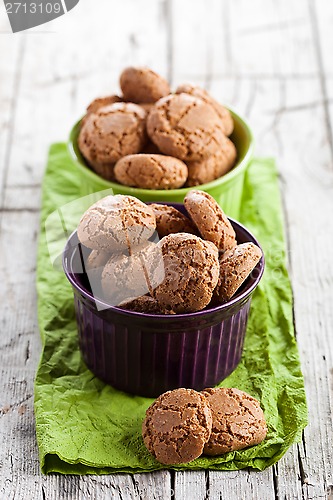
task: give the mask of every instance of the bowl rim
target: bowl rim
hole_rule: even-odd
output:
[[[102,306],[104,310],[112,311],[123,316],[142,318],[154,318],[165,322],[177,319],[185,320],[208,315],[212,315],[227,310],[250,296],[261,280],[265,269],[265,259],[263,250],[258,241],[248,229],[238,221],[228,217],[231,224],[237,226],[249,236],[251,241],[261,249],[262,255],[260,260],[255,267],[256,269],[259,265],[259,273],[251,285],[240,294],[228,301],[217,306],[190,313],[174,314],[156,314],[142,313],[128,310],[113,306],[102,300],[94,297],[91,293],[84,288],[73,278],[73,274],[70,270],[66,261],[66,257],[69,247],[73,249],[76,247],[70,244],[71,240],[77,236],[77,230],[73,231],[66,242],[62,257],[62,262],[64,273],[74,289],[78,291],[85,298],[91,302],[98,303]],[[180,203],[169,203],[173,205],[184,205]],[[75,250],[69,250],[72,252]]]
[[[107,180],[100,176],[87,166],[86,162],[75,152],[74,142],[78,134],[78,129],[83,117],[76,122],[71,129],[69,134],[69,138],[67,142],[67,148],[73,161],[79,169],[93,181],[104,184],[105,189],[125,190],[127,194],[135,195],[135,193],[150,196],[160,196],[161,192],[166,193],[171,197],[178,195],[184,195],[192,189],[197,189],[206,190],[213,189],[229,182],[247,168],[253,156],[254,148],[254,136],[248,122],[231,108],[227,107],[233,118],[237,120],[243,127],[249,139],[249,146],[242,160],[237,165],[224,175],[210,182],[196,186],[191,186],[168,190],[151,190],[128,186]]]

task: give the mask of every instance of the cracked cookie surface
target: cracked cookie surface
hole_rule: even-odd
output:
[[[188,170],[186,165],[180,160],[173,157],[155,154],[136,154],[126,156],[120,159],[115,166],[114,173],[117,181],[121,184],[144,189],[175,189],[183,186],[187,178]]]
[[[188,177],[186,182],[186,186],[198,186],[212,181],[224,175],[234,166],[237,155],[237,151],[235,146],[231,140],[225,137],[224,141],[221,142],[219,150],[213,155],[204,160],[198,161],[187,162],[188,172]]]
[[[147,67],[128,67],[123,70],[120,77],[120,84],[123,94],[124,100],[144,104],[153,103],[170,93],[170,88],[168,82],[163,77]]]
[[[213,98],[206,90],[198,86],[193,85],[189,84],[183,84],[178,86],[175,92],[177,94],[184,93],[201,98],[206,103],[213,107],[213,108],[221,119],[223,124],[223,129],[226,136],[230,136],[233,131],[234,127],[234,123],[230,111]]]
[[[151,296],[146,295],[131,299],[128,300],[119,304],[120,308],[132,311],[148,314],[176,314],[170,309],[162,308],[158,302]]]
[[[203,309],[210,301],[219,277],[218,251],[215,245],[210,242],[203,240],[197,236],[186,233],[178,233],[176,234],[170,234],[161,239],[158,244],[162,250],[164,265],[165,277],[162,283],[153,290],[152,295],[163,306],[171,309],[178,313],[196,312]]]
[[[147,138],[145,129],[146,113],[141,107],[135,104],[121,102],[102,107],[95,112],[88,115],[81,128],[78,139],[78,145],[81,152],[87,161],[96,171],[99,166],[101,171],[108,168],[112,169],[115,162],[125,155],[137,153],[144,147]]]
[[[222,121],[212,106],[206,103],[202,99],[183,93],[179,94],[171,94],[161,99],[154,105],[149,114],[147,120],[147,128],[148,134],[151,139],[164,154],[174,156],[182,160],[192,161],[195,160],[201,160],[215,153],[218,149],[225,136]]]
[[[145,418],[142,427],[142,434],[145,445],[158,461],[164,464],[169,464],[188,463],[201,455],[205,444],[209,438],[211,432],[212,418],[210,409],[203,395],[191,389],[180,388],[165,393],[158,397],[151,406],[147,409]]]
[[[82,244],[89,248],[109,252],[126,250],[130,253],[132,248],[145,242],[154,232],[156,228],[156,220],[153,210],[147,205],[136,198],[130,196],[120,195],[110,195],[100,200],[91,206],[82,216],[77,229],[78,238]]]
[[[225,251],[236,246],[236,234],[229,220],[214,198],[206,192],[198,190],[192,190],[185,196],[184,203],[185,207],[194,223],[205,240],[210,241],[215,244],[219,251]]]
[[[214,300],[220,302],[224,302],[230,299],[240,287],[251,273],[259,261],[262,256],[262,250],[251,242],[247,242],[236,246],[222,254],[219,259],[220,267],[220,272],[218,282],[214,292]]]
[[[198,235],[197,229],[189,218],[172,206],[160,204],[150,204],[150,206],[153,210],[156,218],[156,229],[160,238],[169,235],[167,234],[184,233],[188,233]]]
[[[208,455],[218,455],[232,451],[234,451],[258,444],[265,439],[267,432],[267,427],[263,411],[258,401],[247,393],[234,388],[209,388],[201,392],[206,398],[212,413],[212,431],[209,439],[204,448],[204,453]]]

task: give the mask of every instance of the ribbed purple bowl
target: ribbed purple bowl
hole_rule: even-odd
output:
[[[63,265],[65,273],[73,288],[80,349],[87,366],[96,376],[119,390],[142,396],[155,397],[168,390],[180,387],[193,388],[198,390],[218,384],[230,374],[240,363],[252,295],[262,276],[264,269],[264,258],[262,258],[246,281],[230,301],[217,307],[210,307],[195,313],[171,315],[152,315],[123,310],[113,306],[107,306],[104,302],[93,297],[85,273],[76,271],[80,268],[81,250],[75,231],[67,242],[63,256]],[[238,243],[251,242],[259,246],[258,242],[246,228],[237,222],[230,219],[236,233]],[[184,205],[173,203],[171,205],[185,213]],[[100,310],[96,307],[97,303],[105,309]]]

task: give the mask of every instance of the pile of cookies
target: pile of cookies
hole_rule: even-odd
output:
[[[258,444],[265,439],[267,432],[267,427],[264,415],[259,402],[247,393],[234,388],[212,388],[206,389],[200,393],[192,389],[179,388],[165,393],[158,397],[148,409],[142,427],[142,434],[145,445],[150,453],[160,462],[167,465],[187,463],[199,457],[202,453],[214,456],[241,449]]]
[[[90,207],[82,217],[77,230],[79,241],[87,248],[91,250],[85,261],[85,267],[91,285],[94,280],[100,286],[104,299],[110,304],[141,313],[156,314],[179,314],[200,311],[210,304],[215,305],[228,301],[244,282],[259,261],[262,255],[260,248],[250,242],[237,245],[235,232],[230,222],[215,200],[207,193],[197,190],[191,190],[185,197],[184,202],[189,218],[172,206],[157,204],[147,205],[134,197],[121,195],[107,196]]]
[[[78,139],[78,146],[87,163],[103,178],[129,186],[146,189],[176,189],[185,186],[196,186],[215,180],[229,171],[235,164],[237,153],[235,146],[229,138],[234,128],[233,120],[229,111],[214,99],[202,88],[188,84],[180,85],[172,94],[168,81],[147,67],[129,67],[124,70],[120,77],[121,97],[114,95],[95,99],[87,108],[87,113],[83,119]]]

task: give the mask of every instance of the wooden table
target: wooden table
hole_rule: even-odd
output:
[[[0,347],[1,391],[0,396],[0,499],[124,499],[131,498],[186,499],[333,499],[332,457],[333,341],[333,57],[333,2],[321,0],[152,0],[82,0],[69,14],[51,23],[21,34],[11,35],[2,2],[0,6],[0,204],[0,311],[1,330]],[[36,312],[35,278],[41,183],[48,147],[52,141],[65,141],[70,128],[92,98],[116,91],[119,71],[127,64],[148,64],[168,77],[174,85],[188,80],[204,86],[217,98],[233,107],[249,119],[256,137],[256,154],[276,156],[279,168],[289,252],[289,267],[295,298],[295,323],[309,407],[310,422],[299,445],[293,446],[277,465],[261,473],[245,470],[237,472],[161,472],[149,474],[96,476],[42,476],[39,469],[33,410],[33,383],[41,348]]]

